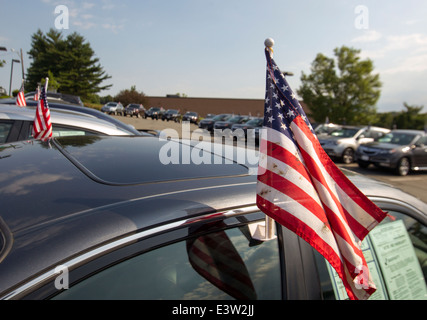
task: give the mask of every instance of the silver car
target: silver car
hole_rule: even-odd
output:
[[[319,142],[327,154],[332,158],[338,159],[347,164],[354,162],[354,154],[357,148],[362,144],[371,142],[391,131],[384,128],[369,126],[364,127],[348,126],[342,126],[342,127],[330,133],[330,135],[324,136],[319,136]]]
[[[108,103],[104,105],[101,109],[101,111],[109,114],[113,114],[115,115],[119,114],[124,115],[124,109],[123,105],[119,102],[108,102]]]
[[[67,110],[51,110],[50,111],[54,137],[84,135],[133,135],[131,130],[127,131],[123,128],[118,127],[112,123],[87,115]],[[31,139],[32,124],[33,124],[35,113],[35,108],[22,108],[10,105],[0,105],[0,143],[4,143],[17,141]]]

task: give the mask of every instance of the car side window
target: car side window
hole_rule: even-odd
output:
[[[248,240],[247,226],[218,230],[206,233],[154,249],[121,262],[82,281],[57,295],[54,299],[169,299],[175,300],[190,299],[281,299],[281,282],[278,240],[264,242]]]
[[[78,128],[61,126],[57,125],[53,125],[52,128],[52,136],[55,137],[76,136],[97,135],[97,133],[96,133]],[[31,139],[32,137],[32,124],[31,124],[29,132],[29,137],[27,138]]]
[[[377,288],[376,292],[369,298],[381,300],[388,299],[394,300],[417,299],[427,299],[427,227],[416,220],[402,213],[395,211],[390,211],[389,216],[369,233],[362,243],[362,248],[372,278]],[[341,281],[329,263],[319,254],[315,251],[316,262],[324,299],[348,299]]]
[[[11,123],[6,122],[1,122],[0,125],[0,143],[4,143],[6,142],[13,124]]]

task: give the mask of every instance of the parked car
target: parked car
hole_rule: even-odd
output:
[[[391,130],[383,128],[370,126],[363,127],[351,126],[342,126],[342,127],[332,132],[327,136],[320,136],[319,141],[324,150],[331,158],[338,159],[345,163],[354,163],[354,153],[359,145],[371,142],[389,132]]]
[[[71,111],[74,113],[99,119],[112,123],[115,126],[120,128],[125,131],[129,132],[129,134],[136,135],[140,135],[140,132],[132,126],[125,123],[113,117],[98,110],[91,108],[73,104],[51,103],[50,101],[48,104],[50,110],[60,110]],[[34,101],[27,101],[27,109],[32,109],[35,113],[35,109],[37,106],[38,102],[33,100]],[[15,101],[14,101],[6,105],[11,105],[15,106]]]
[[[248,175],[247,166],[235,162],[218,164],[223,159],[204,150],[188,150],[193,153],[205,153],[212,161],[199,164],[162,164],[158,157],[165,145],[179,143],[151,137],[118,137],[83,136],[54,138],[49,149],[40,141],[5,144],[0,147],[0,202],[3,208],[0,213],[0,299],[108,299],[224,300],[229,299],[346,299],[345,295],[329,264],[304,241],[286,228],[275,223],[275,238],[261,242],[254,231],[265,223],[265,217],[256,206],[256,175]],[[425,279],[427,275],[426,204],[396,188],[347,172],[354,184],[384,210],[388,211],[388,217],[367,236],[362,247],[373,275],[377,290],[375,299],[425,299],[427,292]]]
[[[237,129],[242,129],[245,133],[246,140],[248,137],[248,129],[252,129],[254,130],[249,132],[253,135],[252,138],[256,140],[254,141],[259,144],[259,131],[262,127],[264,122],[264,118],[260,117],[255,118],[251,119],[245,123],[239,124],[233,124],[232,127],[232,131],[236,130]]]
[[[238,116],[234,116],[225,121],[216,121],[214,125],[214,129],[218,129],[222,130],[227,129],[231,129],[234,124],[242,124],[247,122],[250,118],[249,116],[245,115],[236,115]]]
[[[198,125],[199,117],[198,113],[197,112],[187,111],[182,117],[182,121],[190,121],[188,122],[193,123],[197,125]]]
[[[82,101],[79,96],[67,94],[48,91],[47,92],[46,94],[47,96],[48,103],[75,104],[76,105],[84,106],[83,102]],[[34,90],[33,92],[29,92],[25,94],[25,97],[27,104],[33,102],[37,103],[38,102],[34,100],[34,97],[36,93]],[[0,99],[0,104],[15,104],[16,102],[16,98],[7,98],[3,99]]]
[[[106,113],[110,114],[119,115],[117,114],[124,115],[124,109],[123,105],[119,102],[108,102],[108,103],[104,105],[101,109],[101,111]]]
[[[76,112],[65,110],[50,110],[52,125],[53,137],[77,135],[136,135],[133,131],[124,129],[110,122]],[[0,105],[0,143],[8,143],[16,141],[32,139],[32,127],[35,115],[35,110],[31,108],[19,108],[15,106],[5,105]],[[141,134],[137,130],[137,136]]]
[[[337,130],[341,128],[343,126],[331,123],[323,123],[325,124],[320,124],[315,127],[315,133],[318,137],[327,136],[331,134],[332,132]]]
[[[366,168],[371,164],[380,167],[386,167],[394,170],[399,175],[403,176],[408,174],[411,170],[416,171],[427,170],[427,135],[424,131],[418,130],[394,130],[389,133],[381,137],[374,142],[368,143],[359,147],[356,152],[356,160],[361,168]]]
[[[180,122],[181,116],[181,115],[178,110],[174,109],[168,109],[167,111],[162,114],[161,118],[163,121],[165,120],[169,121]]]
[[[163,112],[162,108],[155,107],[151,107],[150,109],[146,111],[144,117],[145,119],[149,117],[156,120],[160,119],[164,111]]]
[[[204,129],[205,129],[212,132],[214,130],[214,126],[215,122],[220,121],[226,121],[230,119],[233,115],[231,114],[220,114],[210,118],[206,118],[200,121],[199,124],[199,128]]]
[[[144,114],[145,110],[145,109],[142,104],[130,104],[126,106],[124,113],[125,116],[130,115],[131,117],[135,116],[138,118]]]

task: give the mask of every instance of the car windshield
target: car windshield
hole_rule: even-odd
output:
[[[352,137],[360,130],[356,128],[344,128],[336,130],[331,133],[331,136],[338,137],[346,138],[348,137]]]
[[[218,115],[213,118],[213,120],[218,121],[223,121],[227,120],[232,116],[225,114],[221,114],[223,115]]]
[[[415,137],[416,135],[408,133],[403,133],[391,132],[381,137],[377,140],[378,142],[394,144],[401,145],[407,145],[411,143]]]
[[[195,116],[196,116],[198,115],[194,112],[187,112],[186,115]]]
[[[252,119],[250,120],[245,124],[249,125],[258,126],[262,125],[263,121],[263,119],[261,118],[259,119]]]
[[[244,120],[244,117],[240,116],[236,116],[238,117],[234,117],[228,120],[229,122],[234,123],[239,123]]]
[[[151,108],[152,111],[158,111],[161,109],[159,108]]]

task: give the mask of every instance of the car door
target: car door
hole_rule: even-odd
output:
[[[427,169],[427,136],[423,136],[417,141],[412,150],[413,156],[413,166],[417,166],[422,168]]]
[[[98,299],[185,300],[210,300],[259,299],[274,300],[299,297],[307,299],[302,263],[297,236],[277,225],[277,236],[268,241],[261,241],[253,238],[253,230],[264,223],[266,217],[255,206],[250,209],[242,208],[234,210],[237,214],[218,212],[186,221],[181,228],[177,228],[177,222],[151,230],[146,230],[138,235],[132,235],[130,241],[125,245],[125,239],[120,240],[116,247],[109,245],[97,249],[92,259],[89,252],[80,258],[74,259],[75,264],[65,264],[68,288],[58,287],[60,275],[26,297],[30,299]],[[290,241],[282,240],[289,236]]]
[[[388,212],[388,217],[371,231],[362,243],[362,249],[369,268],[369,272],[377,288],[376,292],[368,300],[427,300],[427,228],[425,218],[415,211],[408,205],[398,201],[386,202],[382,201],[380,207]],[[323,299],[331,299],[344,300],[348,298],[341,281],[329,263],[317,252],[313,251],[316,260],[317,274],[320,281]]]

